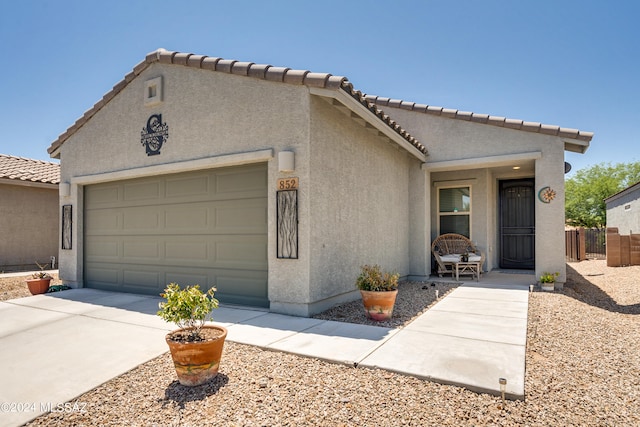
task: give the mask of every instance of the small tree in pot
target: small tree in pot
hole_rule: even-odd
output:
[[[31,278],[26,280],[27,284],[29,290],[32,295],[45,294],[49,289],[50,283],[53,278],[50,274],[44,271],[44,269],[48,264],[42,265],[37,262],[36,263],[41,270],[32,274]]]
[[[399,275],[396,273],[382,272],[379,265],[365,265],[361,267],[361,272],[356,281],[356,287],[360,290],[367,318],[378,321],[387,320],[391,318],[393,313],[393,309],[397,295],[397,291]]]
[[[175,323],[179,328],[166,335],[166,341],[169,346],[179,382],[183,385],[192,386],[203,384],[217,375],[225,339],[227,335],[226,328],[215,325],[205,325],[206,316],[214,309],[218,307],[218,300],[214,297],[215,287],[204,293],[200,290],[199,285],[188,286],[182,290],[177,283],[170,283],[161,296],[167,300],[159,304],[160,309],[157,314],[167,322]]]

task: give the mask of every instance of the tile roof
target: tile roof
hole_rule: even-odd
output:
[[[51,155],[74,133],[82,126],[107,103],[112,99],[149,66],[154,63],[173,64],[255,78],[271,81],[334,90],[343,90],[423,154],[427,155],[427,149],[415,138],[411,135],[373,103],[369,101],[363,93],[354,89],[352,84],[345,77],[332,75],[327,73],[318,73],[305,70],[295,70],[284,67],[276,67],[265,64],[256,64],[252,62],[244,62],[200,55],[170,51],[159,49],[148,54],[143,61],[138,64],[97,103],[52,143],[48,150]]]
[[[409,110],[455,119],[462,120],[525,131],[546,134],[588,142],[592,140],[594,133],[582,131],[576,129],[564,128],[554,125],[550,125],[502,117],[450,109],[383,97],[372,95],[365,95],[366,100],[377,105],[399,108]]]
[[[37,160],[7,155],[0,154],[0,180],[14,180],[38,183],[59,184],[60,180],[60,168],[59,164]]]

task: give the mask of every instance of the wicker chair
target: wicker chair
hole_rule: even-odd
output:
[[[455,262],[459,261],[462,254],[469,253],[469,261],[476,261],[480,262],[480,270],[482,270],[485,259],[485,254],[481,251],[467,238],[459,234],[452,233],[449,233],[438,236],[432,243],[432,252],[437,264],[437,274],[441,277],[446,273],[451,273],[453,278],[454,272],[454,268]]]

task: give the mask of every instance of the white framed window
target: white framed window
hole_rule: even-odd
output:
[[[472,207],[471,186],[467,185],[459,185],[461,186],[443,187],[438,187],[438,206],[437,210],[438,216],[438,234],[453,233],[461,234],[471,240],[471,223]]]

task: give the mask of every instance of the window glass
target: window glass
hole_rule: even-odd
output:
[[[444,215],[440,217],[440,234],[451,233],[455,233],[460,234],[470,239],[469,219],[469,215]]]
[[[440,212],[470,212],[470,194],[469,187],[462,187],[460,188],[445,188],[439,190],[440,200]]]
[[[440,188],[438,192],[438,203],[439,209],[438,213],[439,219],[439,234],[452,233],[460,234],[471,239],[470,229],[471,201],[471,187],[457,187],[455,188]]]

